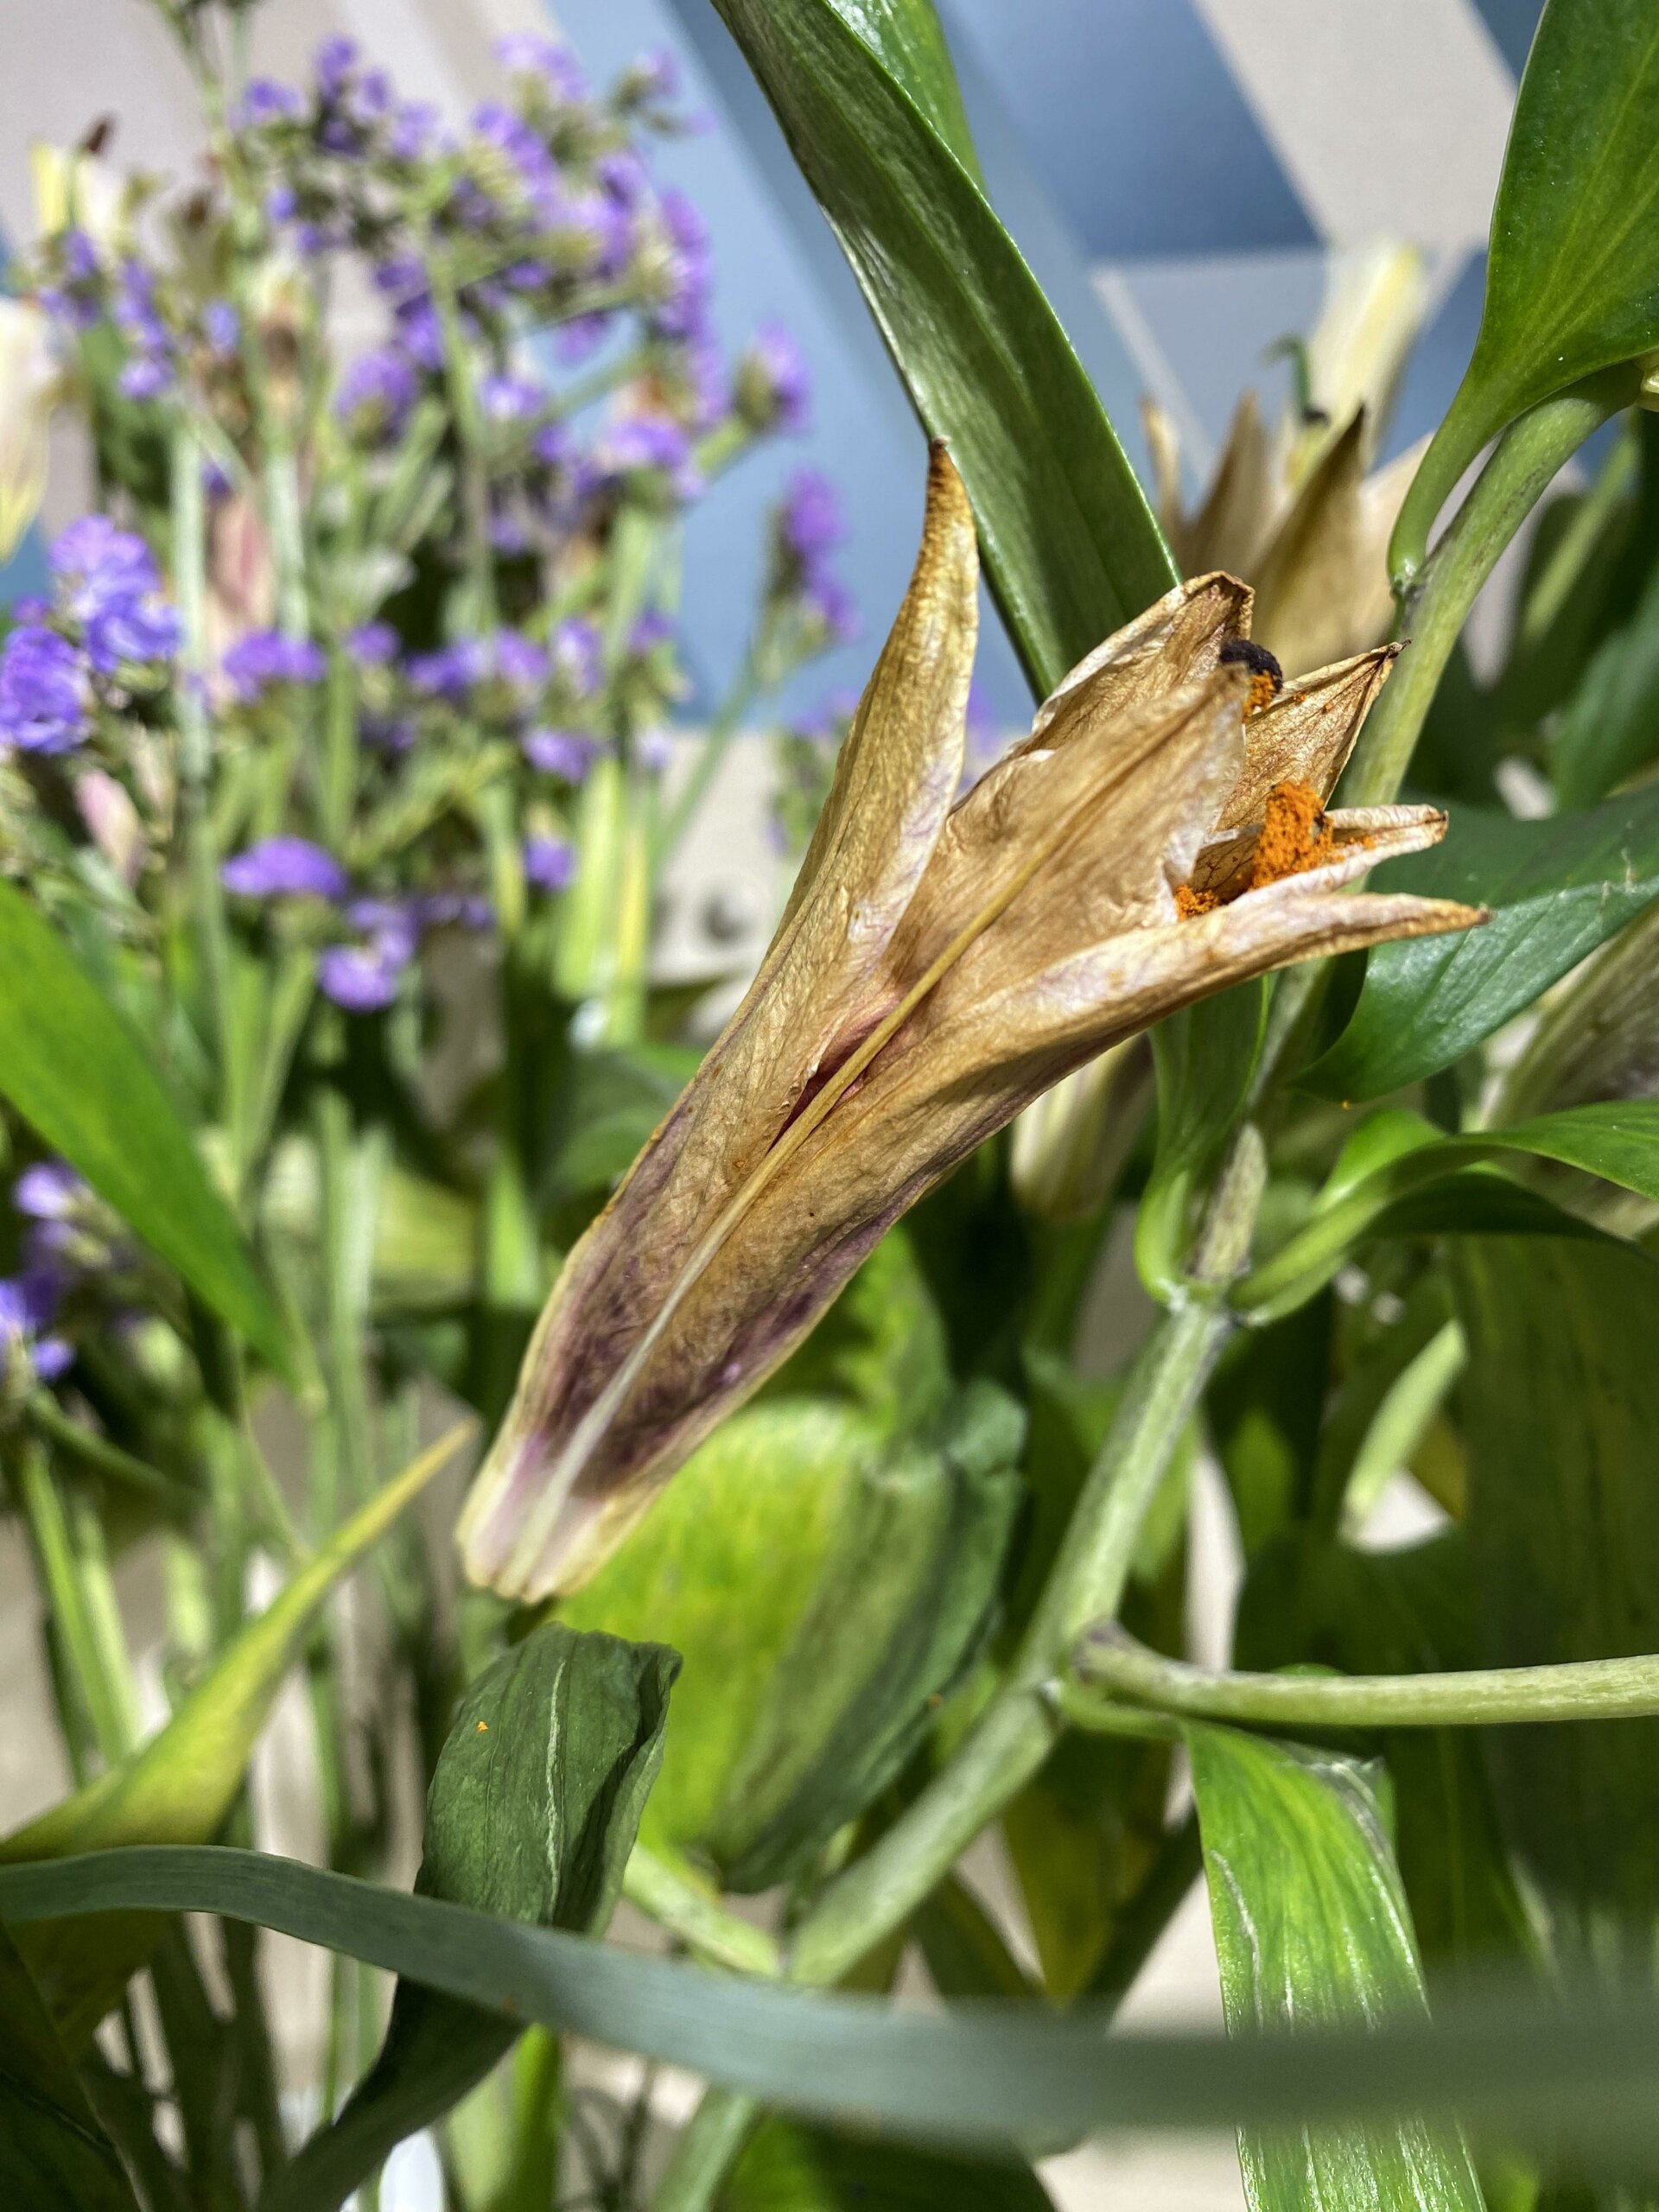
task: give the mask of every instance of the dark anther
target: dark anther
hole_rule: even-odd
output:
[[[1229,638],[1219,648],[1218,661],[1223,665],[1242,665],[1255,677],[1265,677],[1270,680],[1273,692],[1275,696],[1283,689],[1283,673],[1280,663],[1272,652],[1259,644],[1244,638]]]

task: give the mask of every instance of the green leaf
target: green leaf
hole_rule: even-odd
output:
[[[1272,2024],[1304,2030],[1348,2019],[1427,2012],[1405,1897],[1373,1790],[1363,1770],[1351,1761],[1211,1726],[1186,1729],[1228,2025],[1234,2034]],[[1377,2205],[1409,2204],[1445,2212],[1476,2212],[1483,2200],[1466,2149],[1455,2128],[1411,2121],[1341,2130],[1241,2131],[1239,2159],[1253,2212],[1370,2212]]]
[[[931,1713],[981,1651],[991,1625],[1001,1569],[1020,1490],[1015,1468],[1026,1432],[1023,1412],[1007,1393],[983,1379],[970,1384],[930,1435],[890,1447],[855,1490],[804,1614],[772,1673],[747,1739],[712,1821],[708,1843],[732,1889],[760,1891],[799,1874],[835,1832],[864,1809],[896,1775],[925,1731]]]
[[[659,1760],[677,1656],[658,1645],[637,1646],[550,1622],[487,1669],[464,1697],[433,1775],[417,1891],[530,1925],[602,1933],[620,1894],[623,1871]],[[337,2120],[312,2138],[262,2199],[262,2212],[332,2212],[404,2138],[435,2120],[496,2065],[519,2031],[512,2021],[407,1980],[399,1983],[381,2054]]]
[[[0,1869],[0,1918],[15,1927],[64,1916],[199,1910],[253,1923],[424,1982],[453,1996],[696,2071],[776,2105],[967,2145],[1066,2143],[1094,2126],[1143,2130],[1336,2126],[1402,2112],[1464,2110],[1471,2122],[1501,2124],[1514,2141],[1557,2140],[1573,2126],[1603,2147],[1611,2113],[1631,2144],[1656,2144],[1651,2085],[1659,2058],[1659,2002],[1636,1986],[1586,2005],[1555,1991],[1505,1990],[1426,2020],[1420,2004],[1376,2026],[1336,2025],[1290,2037],[1220,2037],[1210,2033],[1106,2036],[1099,2007],[1057,2017],[1030,2006],[979,2005],[931,2018],[869,1999],[750,1981],[513,1922],[260,1853],[213,1847],[137,1849]]]
[[[1417,566],[1432,523],[1464,470],[1491,438],[1526,410],[1596,371],[1639,356],[1659,343],[1659,23],[1648,0],[1548,0],[1533,42],[1513,118],[1493,216],[1482,322],[1471,361],[1403,507],[1390,556],[1396,575]]]
[[[1654,1437],[1659,1433],[1659,1370],[1652,1354],[1659,1324],[1659,1266],[1631,1248],[1536,1241],[1516,1253],[1472,1242],[1458,1253],[1453,1272],[1469,1357],[1461,1394],[1469,1465],[1466,1525],[1483,1664],[1528,1664],[1659,1650],[1659,1490],[1653,1479]],[[1635,1721],[1493,1732],[1491,1751],[1506,1827],[1546,1902],[1555,1933],[1568,1948],[1593,1936],[1627,1936],[1647,1950],[1659,1901],[1659,1872],[1650,1843],[1659,1813],[1659,1722]]]
[[[1548,761],[1560,804],[1566,809],[1592,804],[1650,761],[1659,743],[1659,569],[1656,569],[1630,620],[1601,642],[1549,733]]]
[[[1659,1201],[1659,1103],[1608,1101],[1568,1109],[1505,1128],[1440,1138],[1423,1118],[1390,1110],[1371,1118],[1351,1138],[1311,1216],[1279,1250],[1237,1284],[1234,1295],[1242,1308],[1270,1316],[1290,1312],[1325,1285],[1358,1247],[1390,1236],[1491,1232],[1599,1238],[1601,1233],[1533,1192],[1488,1172],[1489,1165],[1515,1153],[1554,1160]],[[1368,1173],[1356,1172],[1374,1158],[1380,1162]]]
[[[0,1090],[53,1148],[62,1154],[204,1301],[283,1372],[289,1367],[285,1330],[235,1220],[209,1179],[200,1154],[137,1036],[79,967],[60,934],[16,887],[0,883]]]
[[[1631,792],[1584,813],[1527,822],[1482,810],[1453,808],[1447,839],[1433,851],[1389,864],[1376,872],[1375,887],[1484,903],[1494,910],[1486,925],[1455,937],[1385,944],[1368,954],[1364,982],[1348,1025],[1330,1049],[1298,1078],[1306,1088],[1344,1101],[1376,1098],[1450,1065],[1493,1032],[1659,896],[1659,793],[1649,788]]]
[[[687,1463],[642,1522],[589,1584],[561,1602],[560,1616],[575,1628],[671,1644],[683,1657],[659,1778],[645,1808],[641,1837],[652,1847],[671,1853],[705,1842],[733,1770],[753,1732],[774,1672],[798,1628],[865,1467],[880,1454],[881,1433],[866,1414],[828,1400],[758,1402],[727,1421]]]
[[[1352,1674],[1407,1674],[1462,1669],[1478,1664],[1465,1535],[1459,1528],[1414,1546],[1379,1554],[1328,1541],[1306,1529],[1285,1533],[1255,1561],[1241,1599],[1235,1637],[1234,1665],[1254,1671],[1312,1663]],[[1376,1740],[1392,1783],[1397,1857],[1415,1931],[1429,1967],[1482,1967],[1527,1949],[1528,1929],[1500,1833],[1481,1740],[1476,1731],[1392,1729]]]
[[[717,2199],[721,2212],[1052,2212],[1052,2200],[1029,2166],[976,2162],[879,2139],[771,2118],[755,2131]]]
[[[441,1440],[381,1489],[294,1576],[264,1612],[241,1629],[161,1731],[125,1761],[0,1842],[0,1863],[35,1860],[143,1843],[205,1841],[219,1830],[233,1804],[255,1743],[286,1674],[327,1596],[454,1452],[465,1432],[457,1429]],[[146,1921],[93,1932],[73,1926],[33,1930],[22,1948],[69,2047],[78,2050],[155,1944],[159,1929]]]
[[[1176,1290],[1186,1255],[1189,1205],[1195,1185],[1233,1128],[1248,1094],[1261,1052],[1268,999],[1264,979],[1235,988],[1167,1017],[1151,1033],[1158,1092],[1158,1135],[1153,1171],[1136,1216],[1135,1256],[1141,1279],[1155,1297],[1166,1300]]]
[[[0,2200],[30,2212],[137,2212],[137,2200],[114,2146],[105,2134],[65,2052],[48,2013],[8,1932],[0,1925]]]
[[[777,115],[795,158],[839,238],[926,429],[947,439],[974,505],[987,573],[1034,690],[1042,696],[1098,641],[1170,588],[1178,573],[1109,421],[1052,308],[939,124],[942,111],[935,69],[915,70],[917,0],[715,0]]]

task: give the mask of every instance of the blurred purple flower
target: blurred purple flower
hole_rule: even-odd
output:
[[[66,1339],[46,1334],[60,1303],[64,1279],[58,1269],[30,1265],[16,1276],[0,1279],[0,1355],[8,1365],[18,1358],[26,1360],[38,1377],[50,1382],[62,1374],[73,1361],[74,1351]]]
[[[318,91],[325,99],[337,99],[359,61],[359,49],[354,41],[343,35],[335,35],[323,40],[316,49],[313,65]]]
[[[88,731],[90,696],[85,669],[77,650],[58,633],[35,623],[14,627],[0,649],[0,744],[52,755],[70,751]]]
[[[232,118],[240,126],[256,128],[284,119],[294,118],[302,112],[303,103],[296,89],[268,79],[254,79],[247,86]]]
[[[172,364],[163,353],[140,353],[132,356],[121,369],[117,379],[118,388],[124,397],[137,402],[158,398],[169,389],[174,380]]]
[[[809,574],[845,542],[847,531],[839,492],[830,480],[816,469],[802,468],[791,474],[779,521],[783,543]]]
[[[65,1160],[53,1159],[34,1163],[22,1173],[12,1187],[12,1202],[17,1211],[40,1221],[60,1221],[73,1211],[88,1194],[88,1185]]]
[[[802,433],[809,426],[812,379],[793,335],[782,324],[772,322],[762,325],[739,362],[734,380],[738,404],[746,416],[761,429],[775,428],[794,435]]]
[[[671,645],[675,638],[675,627],[671,619],[659,611],[652,610],[643,614],[636,620],[629,633],[628,646],[631,652],[642,657],[664,645]]]
[[[213,300],[207,302],[202,311],[201,322],[204,335],[210,348],[217,353],[226,354],[232,353],[238,343],[240,322],[237,309],[229,301]]]
[[[266,194],[264,204],[266,219],[274,225],[280,225],[292,219],[299,205],[297,193],[291,184],[284,181],[274,184]]]
[[[223,863],[219,874],[226,887],[235,894],[257,899],[281,897],[316,897],[337,903],[345,896],[348,880],[340,863],[321,846],[296,836],[277,836],[261,841]]]
[[[93,513],[69,524],[54,541],[48,558],[54,579],[72,614],[81,621],[159,588],[160,575],[148,543],[137,533],[121,529],[105,515]]]
[[[418,386],[416,369],[405,353],[389,345],[359,358],[347,367],[340,379],[334,402],[335,416],[359,429],[384,437],[398,434],[416,401]]]
[[[659,332],[667,336],[690,340],[701,334],[712,283],[712,264],[708,228],[697,207],[682,193],[671,188],[660,194],[658,210],[670,246],[667,294],[654,309],[653,320]]]
[[[548,397],[543,387],[530,378],[509,373],[490,373],[480,379],[478,389],[480,404],[487,419],[499,423],[521,421],[539,411]]]
[[[395,961],[372,944],[339,944],[328,947],[319,956],[318,985],[331,1001],[347,1012],[363,1014],[383,1010],[396,999],[399,976],[407,963]]]
[[[494,639],[494,668],[497,675],[517,692],[524,693],[539,690],[547,682],[550,663],[546,648],[515,630],[502,630]]]
[[[549,893],[562,892],[569,887],[575,874],[575,850],[567,841],[545,836],[533,836],[525,839],[523,849],[523,864],[525,879],[532,887]]]
[[[309,683],[321,681],[326,673],[327,659],[321,648],[310,639],[290,638],[276,631],[266,630],[246,632],[225,653],[221,664],[237,700],[245,704],[253,702],[269,687],[282,683]]]
[[[570,47],[554,38],[531,30],[509,33],[498,41],[493,50],[501,67],[512,73],[539,78],[555,97],[571,105],[587,99],[589,91],[584,73]]]
[[[438,110],[432,104],[420,101],[405,101],[397,107],[386,138],[387,151],[392,160],[401,162],[416,162],[435,149],[439,137],[441,119]]]
[[[636,763],[648,772],[658,774],[669,766],[673,759],[675,746],[672,732],[657,726],[639,733],[634,740],[633,751]]]
[[[467,638],[436,649],[410,656],[405,667],[410,683],[418,692],[459,705],[469,691],[489,673],[489,652],[482,640]]]
[[[566,366],[575,366],[590,358],[608,334],[614,319],[609,310],[595,310],[571,317],[556,329],[555,343],[558,359]]]
[[[347,655],[360,667],[377,667],[387,665],[396,658],[399,642],[397,632],[391,624],[383,620],[376,620],[353,627],[347,634],[345,641]]]
[[[553,633],[551,650],[555,671],[576,694],[584,696],[598,690],[601,677],[601,652],[600,634],[593,623],[575,616],[560,623]]]
[[[555,776],[572,785],[582,783],[603,748],[600,740],[582,733],[545,728],[527,731],[521,741],[523,752],[530,765],[541,772]]]
[[[808,577],[801,597],[808,613],[823,626],[831,639],[841,644],[852,641],[859,634],[860,622],[855,600],[848,588],[839,579],[826,572]]]

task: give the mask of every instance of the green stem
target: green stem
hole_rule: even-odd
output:
[[[631,1903],[706,1962],[768,1980],[782,1974],[782,1959],[777,1942],[768,1932],[739,1917],[714,1898],[687,1873],[645,1846],[636,1844],[624,1872],[624,1893]]]
[[[485,424],[453,286],[437,251],[428,254],[433,300],[441,328],[446,378],[461,448],[462,517],[468,577],[474,603],[468,613],[475,627],[492,633],[499,625],[493,552],[489,532],[489,482]]]
[[[1659,1716],[1659,1656],[1446,1673],[1371,1676],[1215,1673],[1158,1655],[1140,1644],[1113,1623],[1091,1630],[1075,1655],[1073,1678],[1056,1689],[1057,1700],[1075,1726],[1091,1729],[1104,1698],[1129,1700],[1168,1714],[1267,1727],[1382,1728],[1508,1725]]]
[[[1618,371],[1587,381],[1534,408],[1506,430],[1468,497],[1437,543],[1402,604],[1400,627],[1409,641],[1388,684],[1366,720],[1339,795],[1342,804],[1357,807],[1389,804],[1398,792],[1440,678],[1477,595],[1519,526],[1560,469],[1592,431],[1632,397],[1630,372]]]
[[[145,1497],[174,1515],[194,1512],[202,1504],[200,1491],[130,1453],[66,1414],[48,1391],[37,1390],[27,1403],[29,1423],[44,1437],[76,1456],[88,1469]]]
[[[84,1539],[90,1531],[75,1524],[42,1448],[33,1441],[24,1444],[17,1465],[18,1491],[61,1653],[84,1701],[97,1745],[108,1767],[113,1768],[131,1748],[136,1729],[136,1713],[130,1681],[114,1614],[112,1592],[96,1587],[98,1567],[107,1582],[107,1560],[87,1560]]]

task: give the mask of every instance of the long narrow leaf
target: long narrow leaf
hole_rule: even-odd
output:
[[[798,162],[836,230],[927,431],[948,438],[974,506],[987,572],[1034,689],[1042,696],[1101,639],[1155,600],[1177,579],[1175,566],[1106,413],[1051,305],[969,169],[937,125],[942,111],[936,61],[919,73],[915,37],[899,35],[899,18],[920,15],[918,0],[715,0],[777,114]]]
[[[19,890],[0,883],[0,1091],[205,1302],[281,1370],[289,1363],[285,1332],[240,1230],[209,1179],[195,1143],[132,1030],[80,968],[65,942]]]
[[[1516,2137],[1558,2139],[1574,2120],[1608,2149],[1617,2114],[1622,2149],[1659,2148],[1659,2000],[1633,1992],[1592,2006],[1552,1993],[1503,1987],[1458,2010],[1441,2001],[1438,2021],[1391,2020],[1372,2031],[1330,2028],[1297,2036],[1107,2035],[1107,2016],[1080,2007],[1065,2017],[988,2004],[934,2018],[901,2012],[877,2001],[742,1981],[553,1930],[536,1929],[272,1857],[225,1848],[136,1849],[0,1871],[0,1918],[16,1924],[76,1914],[195,1910],[253,1922],[501,2011],[690,2069],[779,2105],[819,2114],[847,2114],[944,2141],[1063,2143],[1091,2128],[1198,2129],[1344,2120],[1411,2110],[1501,2124]]]

